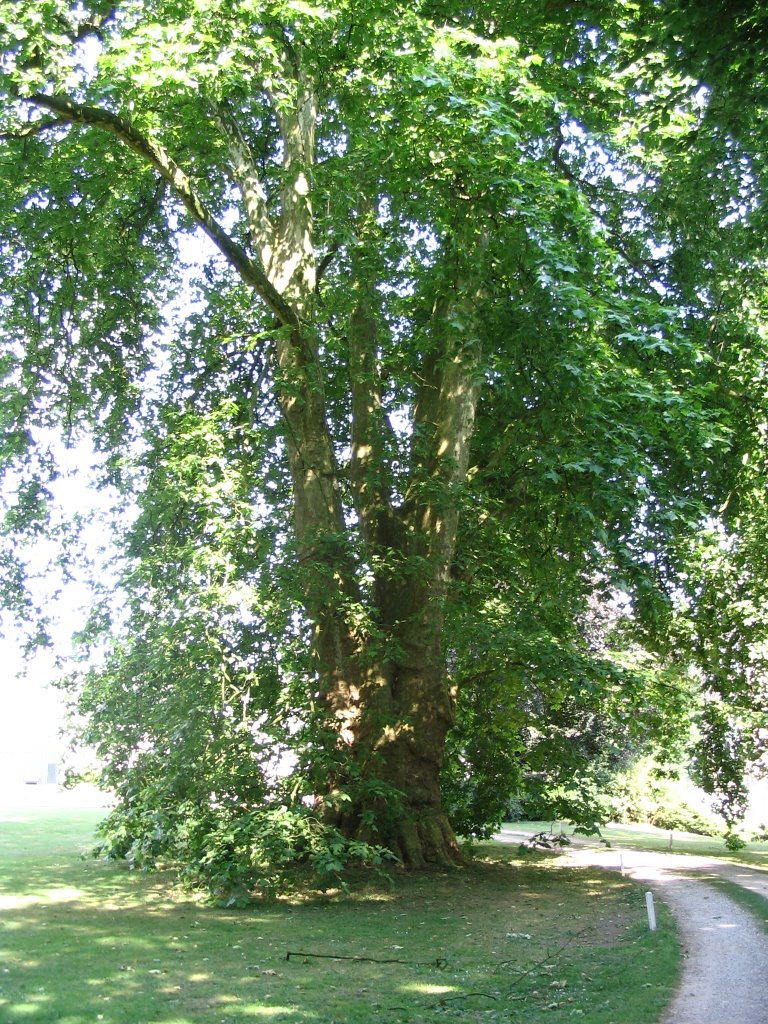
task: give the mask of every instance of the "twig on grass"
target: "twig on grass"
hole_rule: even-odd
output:
[[[358,962],[367,962],[383,964],[398,964],[412,966],[426,966],[442,970],[447,968],[449,962],[445,958],[439,957],[431,961],[416,961],[394,958],[386,959],[355,955],[347,956],[336,954],[324,954],[290,951],[286,955],[285,959],[289,960],[294,957],[328,959]]]
[[[498,1001],[499,996],[484,992],[477,991],[454,995],[452,996],[442,996],[433,1002],[421,1004],[418,1008],[423,1009],[446,1006],[449,1003],[468,999],[474,997]],[[390,1013],[396,1011],[405,1012],[415,1009],[413,1005],[409,1007],[398,1005],[386,1007]]]
[[[454,1002],[475,997],[483,998],[495,1001],[498,1001],[499,996],[484,992],[478,991],[474,991],[466,993],[460,994],[453,996],[443,996],[437,1001],[436,1005],[443,1005],[450,1002]]]
[[[513,981],[508,990],[510,993],[527,977],[531,975],[550,961],[556,958],[561,954],[580,937],[591,929],[585,928],[570,936],[566,942],[553,952],[549,953],[542,959],[533,964],[528,970],[519,973],[517,978]],[[496,966],[502,966],[516,962],[514,960],[500,961]]]

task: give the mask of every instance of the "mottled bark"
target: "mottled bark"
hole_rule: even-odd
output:
[[[352,836],[386,844],[409,866],[422,867],[428,864],[455,864],[461,860],[456,839],[442,808],[440,778],[447,732],[453,723],[453,704],[442,667],[430,666],[430,653],[424,651],[419,658],[413,650],[410,659],[368,667],[359,677],[359,685],[352,688],[355,698],[350,721],[349,755],[355,766],[357,779],[391,787],[393,795],[359,803],[335,802],[333,791],[322,798],[328,818]],[[340,790],[346,789],[344,778],[337,780]],[[375,813],[375,824],[370,823],[370,811]]]

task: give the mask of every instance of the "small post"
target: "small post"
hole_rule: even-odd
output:
[[[669,835],[668,848],[671,851],[673,847],[673,831],[670,831]]]
[[[650,931],[656,931],[656,918],[655,913],[653,893],[649,891],[646,894],[646,902],[649,927]]]
[[[622,877],[624,877],[625,873],[623,857],[623,853],[620,852],[620,872]]]

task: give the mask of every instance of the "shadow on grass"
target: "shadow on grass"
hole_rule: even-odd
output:
[[[419,1000],[438,1001],[454,995],[467,1000],[465,971],[458,978],[436,958],[433,963],[416,961],[434,952],[435,942],[444,950],[445,935],[415,936],[411,911],[374,901],[368,907],[318,900],[299,906],[275,904],[247,911],[223,911],[190,903],[172,903],[162,898],[162,889],[147,889],[148,877],[137,877],[137,890],[125,892],[126,877],[114,880],[102,877],[80,886],[70,899],[56,897],[68,890],[43,886],[32,904],[29,896],[17,896],[18,906],[6,905],[2,917],[0,960],[0,1019],[6,1024],[93,1024],[143,1024],[152,1020],[172,1024],[250,1020],[355,1022],[403,1019]],[[333,958],[371,956],[371,962]],[[391,964],[375,963],[376,959],[401,960]],[[141,896],[141,905],[129,905]]]
[[[270,938],[270,919],[255,914],[237,921],[205,918],[195,906],[170,908],[159,900],[156,907],[112,907],[103,901],[103,887],[96,886],[70,900],[56,900],[4,910],[2,922],[2,978],[0,982],[0,1019],[9,1023],[26,1021],[67,1023],[102,1021],[131,1024],[152,1020],[207,1019],[202,1012],[222,1009],[231,1017],[254,1012],[269,1018],[280,1011],[270,1004],[270,988],[279,955]],[[295,1020],[314,1020],[314,1014],[301,1012]],[[100,909],[90,903],[102,902]]]
[[[251,1021],[291,1021],[297,1024],[459,1020],[473,1023],[495,1010],[507,1021],[569,1021],[574,1007],[589,1003],[599,1011],[590,1021],[615,1021],[615,978],[620,967],[626,980],[628,956],[641,975],[627,990],[642,992],[656,955],[625,919],[576,914],[577,901],[596,900],[598,891],[577,882],[572,902],[559,885],[551,894],[514,887],[512,907],[500,908],[498,891],[492,900],[503,913],[492,916],[485,905],[473,906],[462,885],[453,906],[437,895],[431,907],[425,894],[392,903],[279,905],[246,912],[223,912],[189,904],[112,908],[91,906],[80,899],[7,909],[3,919],[0,1019],[6,1024],[149,1024],[182,1024]],[[335,955],[400,960],[390,964],[331,958]],[[657,1019],[638,1006],[632,1020],[639,1023]],[[286,952],[321,954],[322,960],[299,954],[286,961]],[[90,888],[88,898],[99,899],[99,886]]]

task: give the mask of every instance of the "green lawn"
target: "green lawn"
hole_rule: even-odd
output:
[[[219,910],[174,890],[170,876],[135,874],[120,866],[83,858],[99,812],[29,811],[0,815],[0,1020],[5,1024],[233,1024],[250,1021],[334,1024],[501,1021],[558,1024],[576,1019],[593,1024],[651,1024],[658,1020],[677,976],[677,947],[670,918],[660,906],[660,931],[648,933],[642,891],[616,874],[555,868],[553,859],[494,844],[481,844],[475,863],[457,872],[367,879],[353,895],[329,894],[255,905],[247,910]]]

